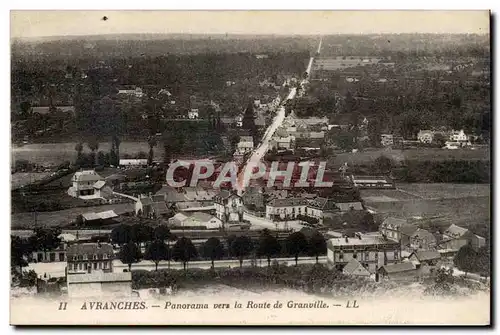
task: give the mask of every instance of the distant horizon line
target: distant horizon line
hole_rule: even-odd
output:
[[[321,33],[243,33],[245,32],[237,33],[205,33],[201,32],[197,33],[173,32],[164,33],[160,32],[137,32],[115,33],[89,34],[61,35],[20,36],[11,36],[10,39],[26,40],[43,39],[55,39],[74,38],[108,36],[118,36],[122,35],[126,36],[137,35],[164,35],[193,36],[191,35],[202,36],[248,36],[263,37],[267,36],[290,37],[318,37],[341,36],[363,36],[386,35],[410,35],[414,34],[421,35],[453,35],[457,36],[462,35],[471,35],[486,36],[490,34],[490,32],[480,33],[476,32],[472,33],[464,32],[420,32],[417,31],[413,32],[390,32],[368,33],[327,33],[329,34]]]

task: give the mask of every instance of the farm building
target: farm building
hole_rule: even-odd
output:
[[[356,176],[352,175],[351,179],[354,185],[355,186],[361,189],[395,189],[395,183],[391,178],[382,176]]]
[[[120,159],[119,164],[120,167],[146,167],[148,164],[148,160],[146,159]]]
[[[87,226],[94,225],[103,225],[112,224],[114,220],[112,220],[118,217],[118,215],[112,210],[108,210],[110,211],[99,212],[101,213],[90,212],[82,214],[81,217],[83,224]]]

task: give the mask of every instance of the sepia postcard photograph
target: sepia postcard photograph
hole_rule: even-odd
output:
[[[10,23],[10,325],[161,325],[332,326],[444,325],[491,326],[492,116],[490,10],[426,10],[219,11],[197,10],[11,10]]]

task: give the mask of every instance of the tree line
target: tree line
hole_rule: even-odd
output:
[[[271,231],[264,229],[258,239],[254,240],[247,236],[240,236],[230,235],[224,240],[214,237],[210,238],[198,248],[193,243],[191,239],[184,237],[179,238],[171,232],[167,226],[161,225],[154,228],[150,226],[135,224],[137,225],[121,225],[113,229],[109,238],[111,243],[120,245],[119,259],[131,268],[132,264],[144,259],[153,261],[157,267],[160,262],[173,260],[182,263],[185,269],[189,262],[198,259],[206,259],[211,261],[213,268],[215,260],[226,259],[238,259],[241,267],[244,260],[252,256],[262,257],[266,258],[269,266],[272,259],[283,255],[294,257],[297,265],[299,256],[309,255],[315,257],[318,263],[318,256],[326,254],[326,240],[320,232],[314,232],[308,237],[301,231],[292,233],[283,241],[279,241]],[[36,228],[32,236],[26,239],[11,235],[11,266],[22,268],[28,265],[27,260],[31,260],[31,253],[35,251],[44,251],[48,252],[57,249],[61,244],[60,234],[62,229]],[[144,245],[145,253],[141,252]],[[170,242],[175,242],[171,247]],[[101,242],[106,240],[100,238]]]
[[[132,264],[144,259],[153,261],[157,267],[160,262],[173,260],[182,263],[185,270],[189,262],[200,259],[210,260],[213,268],[215,260],[226,259],[238,259],[241,268],[244,260],[253,256],[266,258],[269,267],[272,259],[284,255],[293,256],[297,265],[299,256],[307,255],[314,256],[318,263],[318,257],[326,253],[326,240],[319,232],[315,232],[308,239],[301,231],[290,234],[284,242],[280,242],[271,231],[264,229],[256,241],[247,236],[240,236],[230,235],[224,240],[214,237],[210,238],[198,248],[193,243],[191,239],[184,237],[178,238],[172,234],[164,235],[165,239],[157,237],[145,243],[145,253],[141,253],[141,244],[144,239],[123,235],[116,239],[117,235],[112,234],[112,241],[122,242],[119,256],[120,260],[131,268]],[[171,247],[165,241],[176,241]]]

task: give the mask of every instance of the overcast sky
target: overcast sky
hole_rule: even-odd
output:
[[[159,11],[11,11],[11,37],[28,37],[74,35],[86,35],[132,33],[198,33],[221,34],[227,33],[240,34],[337,34],[380,33],[477,33],[481,34],[489,32],[489,13],[484,11],[320,11]],[[104,16],[108,16],[108,21],[100,20]]]

